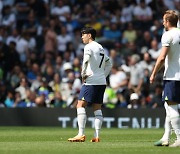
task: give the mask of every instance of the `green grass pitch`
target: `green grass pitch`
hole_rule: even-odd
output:
[[[164,129],[121,129],[113,128],[111,129],[103,128],[101,132],[101,142],[97,143],[93,143],[89,142],[89,141],[93,135],[93,129],[89,128],[86,128],[86,141],[82,143],[68,142],[67,139],[76,135],[78,129],[68,128],[63,129],[59,127],[0,127],[0,154],[61,154],[176,154],[180,153],[180,148],[158,147],[153,146],[154,141],[158,140],[162,135]],[[172,135],[172,140],[176,138]]]

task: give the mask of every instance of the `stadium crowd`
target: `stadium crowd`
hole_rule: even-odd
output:
[[[111,72],[107,79],[108,83],[104,97],[104,107],[109,108],[151,108],[164,107],[161,100],[162,88],[162,71],[157,77],[155,84],[150,85],[149,81],[149,77],[160,51],[161,46],[160,42],[163,31],[162,16],[166,9],[180,10],[179,0],[91,0],[87,1],[81,0],[0,0],[0,107],[63,107],[75,107],[80,89],[82,85],[81,76],[81,68],[84,44],[82,44],[80,31],[83,26],[91,26],[96,29],[97,33],[96,41],[102,44],[112,61],[113,65]]]

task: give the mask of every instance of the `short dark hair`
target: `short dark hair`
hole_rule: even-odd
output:
[[[91,34],[92,39],[95,40],[96,34],[96,30],[91,27],[84,27],[83,29],[82,27],[81,34]]]

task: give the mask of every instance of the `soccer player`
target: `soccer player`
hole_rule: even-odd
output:
[[[100,142],[99,135],[103,120],[103,116],[101,108],[103,101],[103,96],[105,91],[106,85],[106,78],[110,72],[111,68],[112,68],[112,64],[109,58],[105,53],[103,48],[100,44],[95,41],[96,33],[95,29],[94,29],[90,27],[84,27],[81,32],[82,36],[82,40],[84,44],[86,44],[84,48],[84,53],[82,69],[81,75],[82,77],[83,85],[80,92],[77,105],[77,118],[79,130],[78,135],[72,138],[69,138],[68,141],[73,142],[84,142],[85,140],[85,136],[84,132],[86,121],[86,112],[85,108],[87,104],[91,104],[92,105],[95,117],[95,122],[94,120],[95,127],[95,131],[94,136],[91,141],[92,142]]]
[[[180,118],[178,110],[178,105],[180,102],[180,29],[177,28],[177,23],[179,19],[179,16],[176,11],[171,10],[167,10],[164,15],[163,18],[163,24],[166,31],[162,36],[161,43],[162,43],[162,47],[161,52],[157,60],[154,68],[150,77],[150,81],[152,84],[154,80],[157,73],[162,67],[164,65],[165,65],[164,76],[163,75],[164,85],[162,100],[165,102],[164,104],[166,112],[165,127],[165,131],[163,136],[159,141],[155,142],[155,144],[153,145],[160,146],[168,146],[169,144],[169,140],[171,132],[171,125],[177,137],[176,141],[169,147],[180,147]]]

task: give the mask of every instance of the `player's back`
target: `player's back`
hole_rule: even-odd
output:
[[[94,41],[92,41],[92,42],[86,45],[85,50],[89,50],[91,51],[90,54],[91,52],[90,60],[87,67],[87,74],[91,74],[90,75],[86,80],[86,84],[95,85],[104,85],[106,84],[105,69],[105,60],[107,59],[107,55],[106,57],[103,47],[98,43]]]

